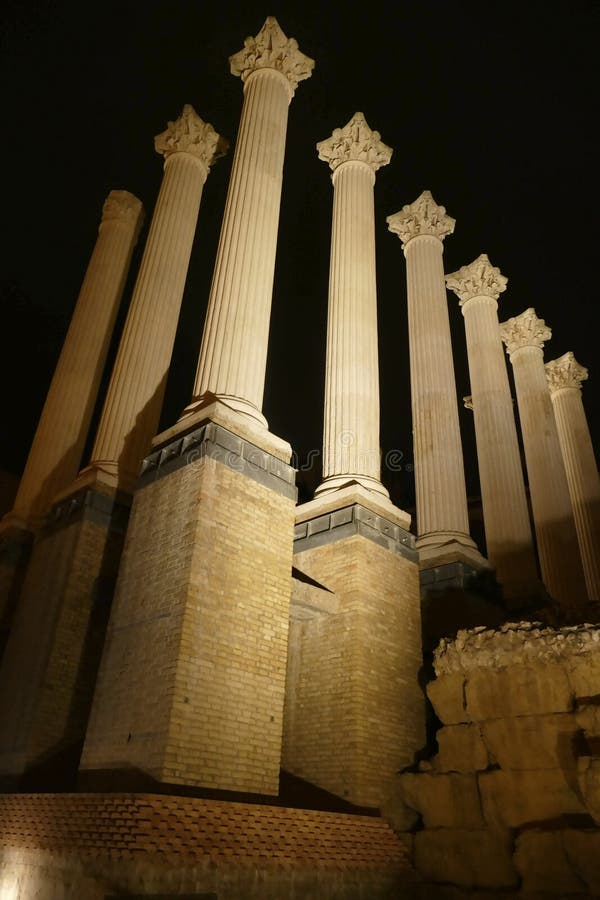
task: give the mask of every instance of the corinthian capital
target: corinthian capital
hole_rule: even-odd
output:
[[[570,388],[581,389],[582,382],[588,378],[588,370],[577,362],[572,352],[569,351],[559,358],[548,362],[545,366],[546,375],[551,394],[566,388]]]
[[[461,306],[474,297],[490,297],[497,300],[501,292],[505,291],[508,279],[500,273],[499,268],[492,266],[486,254],[481,254],[478,258],[468,265],[462,267],[457,271],[446,276],[446,286],[458,296]]]
[[[101,224],[110,221],[115,221],[120,222],[126,225],[133,225],[136,235],[139,233],[143,223],[144,214],[142,202],[130,192],[123,190],[111,190],[103,204]]]
[[[431,235],[443,240],[446,235],[454,233],[455,220],[446,214],[445,208],[436,204],[430,191],[426,190],[411,204],[403,206],[402,210],[386,218],[389,230],[397,234],[404,245],[414,237],[422,235]]]
[[[167,159],[171,155],[180,152],[191,154],[200,160],[208,170],[214,161],[226,153],[229,143],[219,135],[209,123],[205,123],[197,114],[191,104],[185,104],[182,113],[176,121],[168,123],[168,128],[163,132],[155,137],[155,149]]]
[[[331,137],[318,143],[317,147],[319,159],[328,162],[331,169],[335,171],[338,166],[347,161],[354,160],[365,162],[375,172],[381,167],[389,163],[393,150],[381,142],[381,137],[379,133],[370,129],[362,112],[357,112],[344,127],[335,129]]]
[[[524,347],[534,347],[542,350],[545,341],[551,338],[552,332],[546,325],[543,319],[538,318],[533,308],[529,308],[518,316],[509,319],[500,325],[501,336],[506,346],[509,355]]]
[[[245,39],[243,49],[229,58],[231,73],[242,78],[243,83],[257,69],[274,69],[286,77],[290,86],[290,95],[292,97],[299,82],[310,77],[315,64],[312,59],[300,52],[297,41],[292,38],[287,38],[274,17],[269,16],[256,37],[249,36]]]

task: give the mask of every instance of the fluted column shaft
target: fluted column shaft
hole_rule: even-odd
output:
[[[47,510],[57,493],[65,488],[77,475],[118,309],[123,292],[132,255],[143,217],[142,203],[127,191],[111,191],[106,200],[98,237],[82,285],[72,318],[52,380],[10,517],[25,524],[34,524]]]
[[[204,162],[190,153],[176,152],[166,158],[164,174],[108,391],[91,458],[92,465],[118,477],[121,486],[131,488],[137,476],[140,462],[147,450],[158,425],[202,193],[208,170]]]
[[[551,395],[560,445],[565,466],[587,589],[589,600],[600,602],[600,481],[580,387],[568,387],[551,391]]]
[[[542,348],[535,346],[522,346],[509,352],[513,369],[537,542],[542,577],[550,594],[567,609],[573,609],[584,599],[586,594],[581,561],[569,492],[550,395],[546,381]]]
[[[406,256],[411,389],[418,539],[418,546],[441,546],[447,541],[455,539],[474,547],[469,534],[466,489],[447,301],[444,279],[442,241],[434,235],[417,235],[409,240],[404,249]]]
[[[324,420],[323,467],[324,488],[333,486],[331,479],[345,483],[354,479],[373,489],[385,492],[380,482],[378,350],[373,186],[376,177],[370,166],[360,161],[351,160],[342,164],[334,171],[332,178],[334,189],[329,291]]]
[[[195,399],[211,392],[232,407],[247,413],[266,426],[266,422],[261,412],[263,399],[279,214],[290,89],[288,79],[275,69],[267,68],[253,71],[244,83],[244,100],[210,295],[194,390]]]
[[[498,320],[496,298],[478,295],[461,304],[464,317],[481,490],[488,559],[495,568],[498,581],[503,584],[505,595],[512,596],[535,590],[537,583],[537,570],[512,400]]]

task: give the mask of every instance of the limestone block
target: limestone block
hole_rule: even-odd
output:
[[[421,773],[404,773],[399,776],[404,803],[421,813],[426,828],[475,828],[482,827],[483,821],[476,777],[455,773],[437,774]]]
[[[528,894],[535,891],[545,892],[563,897],[564,895],[580,891],[584,886],[574,869],[566,852],[562,837],[563,832],[532,829],[523,832],[517,837],[514,862],[523,880],[522,884],[524,892]]]
[[[594,895],[600,894],[600,829],[565,829],[562,833],[566,854],[578,875],[585,883],[589,892]]]
[[[447,882],[465,887],[498,888],[513,886],[517,881],[518,875],[512,861],[512,849],[510,835],[503,830],[487,829],[443,829],[421,831],[415,837],[415,866],[424,878],[436,882]]]
[[[570,711],[572,707],[572,693],[566,670],[561,665],[519,665],[491,670],[487,669],[476,669],[470,672],[465,690],[467,712],[470,720],[481,721],[494,718]]]
[[[600,758],[592,757],[581,757],[578,762],[578,779],[580,791],[587,810],[593,818],[596,823],[600,825]]]
[[[439,730],[436,736],[438,743],[439,751],[434,760],[434,768],[441,772],[447,772],[452,771],[466,773],[471,773],[484,770],[488,767],[489,761],[487,749],[482,739],[479,726],[475,724],[460,724],[447,726]]]
[[[569,669],[569,677],[575,696],[579,698],[588,697],[600,697],[600,653],[586,653],[572,659]]]
[[[536,716],[523,716],[490,720],[481,724],[483,740],[492,758],[504,769],[529,769],[576,768],[576,737],[579,729],[574,715],[567,713],[556,713]]]
[[[583,730],[586,737],[591,738],[595,738],[600,737],[600,706],[589,704],[583,704],[576,709],[575,713],[575,717],[578,727]]]
[[[576,773],[569,773],[557,768],[534,771],[530,770],[496,771],[483,773],[478,776],[480,794],[485,821],[491,825],[503,825],[509,827],[516,827],[556,819],[566,815],[584,814],[586,810],[580,798]]]
[[[470,722],[470,717],[466,712],[464,697],[464,676],[458,672],[440,676],[436,680],[429,683],[426,689],[429,698],[439,719],[446,725]]]

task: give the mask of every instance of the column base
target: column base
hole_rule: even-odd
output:
[[[156,437],[153,451],[143,462],[139,485],[135,495],[116,596],[80,768],[80,779],[126,771],[142,774],[160,784],[274,795],[278,793],[292,562],[293,517],[296,494],[294,469],[283,460],[292,454],[288,444],[258,426],[234,429],[240,415],[218,401]]]
[[[176,426],[183,425],[187,426],[189,418],[207,409],[217,403],[242,417],[249,420],[252,425],[268,431],[268,423],[261,410],[253,404],[246,400],[235,396],[207,392],[201,396],[192,400],[184,410]]]
[[[424,569],[429,569],[439,566],[457,562],[463,563],[476,569],[489,569],[490,565],[480,552],[470,535],[457,532],[433,532],[428,534],[419,535],[416,540],[416,547],[419,553],[420,567]]]
[[[358,806],[383,807],[390,798],[396,771],[413,762],[424,741],[425,702],[418,680],[422,662],[418,560],[413,537],[405,528],[411,517],[358,484],[331,494],[324,494],[297,508],[295,535],[295,577],[292,599],[284,729],[283,767],[291,773]]]
[[[366,490],[379,496],[389,499],[389,493],[382,483],[378,479],[363,475],[357,474],[346,474],[342,475],[333,475],[328,477],[316,488],[314,496],[317,497],[357,485],[361,486]]]
[[[85,477],[76,481],[53,506],[34,546],[0,673],[0,714],[3,724],[0,740],[0,774],[31,786],[42,787],[46,784],[74,783],[106,627],[128,515],[130,498],[119,494],[88,470]]]

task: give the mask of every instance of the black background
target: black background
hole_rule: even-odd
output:
[[[583,396],[595,444],[600,436],[599,375],[596,369],[598,306],[598,154],[594,136],[598,117],[599,5],[585,2],[384,2],[363,4],[207,3],[197,0],[125,0],[121,3],[9,2],[2,12],[1,94],[3,118],[1,308],[0,362],[3,403],[0,467],[16,473],[22,468],[96,236],[103,201],[110,189],[127,189],[142,199],[147,213],[123,306],[121,325],[163,171],[152,141],[188,102],[232,144],[229,154],[215,165],[205,186],[161,425],[171,425],[190,398],[242,100],[242,82],[229,73],[228,60],[271,14],[316,64],[312,78],[300,84],[290,108],[264,410],[272,431],[292,442],[299,465],[321,448],[328,270],[332,191],[327,164],[318,160],[315,145],[360,110],[394,152],[389,166],[379,170],[375,187],[381,390],[381,451],[402,453],[399,470],[384,465],[382,476],[396,503],[408,509],[414,501],[404,260],[399,239],[388,231],[385,219],[428,189],[457,221],[455,234],[445,239],[445,271],[453,271],[485,252],[510,280],[500,300],[501,321],[532,306],[554,331],[545,349],[547,361],[571,349],[591,373]],[[471,413],[462,408],[462,396],[470,392],[462,317],[454,294],[448,294],[468,488],[473,497],[479,493]],[[318,463],[300,474],[301,499],[307,498],[318,479]]]

